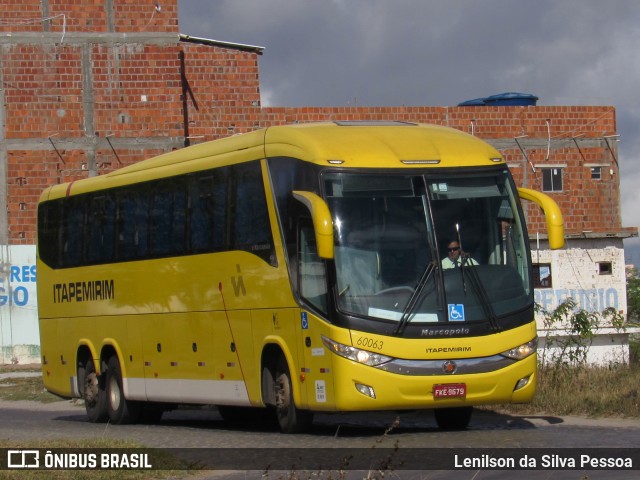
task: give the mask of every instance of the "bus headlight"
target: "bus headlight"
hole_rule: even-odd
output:
[[[536,337],[531,341],[509,350],[501,353],[502,356],[513,359],[517,360],[521,360],[535,353],[537,349],[538,338]]]
[[[392,358],[387,356],[346,345],[336,342],[326,337],[322,336],[322,340],[325,346],[332,352],[347,359],[370,366],[376,366],[392,360]]]

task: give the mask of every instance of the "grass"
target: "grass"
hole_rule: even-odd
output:
[[[10,401],[28,400],[45,403],[55,402],[60,400],[60,398],[48,392],[44,388],[41,377],[26,377],[24,378],[12,378],[0,379],[0,399]],[[0,373],[2,373],[1,368]]]
[[[538,391],[532,403],[518,405],[502,405],[497,409],[504,413],[523,414],[576,415],[594,417],[640,417],[640,366],[635,363],[630,366],[600,367],[562,367],[556,366],[540,368],[538,378]]]
[[[630,339],[630,360],[628,365],[617,364],[607,367],[589,366],[585,365],[569,367],[558,364],[553,364],[539,368],[537,393],[532,402],[528,404],[501,405],[495,409],[505,413],[524,415],[543,414],[560,416],[565,415],[573,415],[593,417],[623,417],[627,418],[640,417],[640,336],[632,335]]]

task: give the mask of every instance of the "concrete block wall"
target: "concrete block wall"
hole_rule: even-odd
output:
[[[49,185],[100,174],[185,145],[205,135],[215,138],[254,128],[260,104],[257,53],[179,41],[176,1],[153,2],[137,0],[6,0],[0,10],[0,213],[0,244],[35,244],[36,204],[41,192]]]
[[[629,362],[629,333],[638,333],[638,329],[627,325],[621,328],[610,323],[611,318],[601,314],[607,309],[611,309],[623,315],[627,313],[626,274],[622,238],[596,238],[568,239],[566,249],[550,251],[543,241],[540,249],[533,245],[532,260],[536,264],[551,265],[551,286],[547,288],[537,288],[534,293],[535,302],[544,310],[551,312],[560,304],[570,298],[576,302],[578,308],[598,315],[598,327],[594,329],[595,337],[585,341],[587,348],[587,363],[595,365],[625,364]],[[560,352],[559,345],[572,337],[569,323],[546,325],[544,313],[538,312],[536,316],[539,340],[538,353],[541,362],[554,364]]]
[[[626,273],[622,239],[597,238],[599,239],[569,239],[565,249],[560,250],[536,249],[535,244],[532,248],[532,261],[537,264],[551,264],[551,287],[535,289],[535,302],[545,310],[551,311],[568,298],[572,298],[577,304],[578,308],[599,313],[608,308],[623,312],[627,311],[626,282]],[[540,329],[544,328],[542,316],[538,314],[538,325]]]
[[[552,194],[562,208],[568,233],[578,235],[585,231],[627,236],[636,230],[621,227],[618,169],[616,142],[606,140],[616,133],[615,108],[586,106],[492,107],[383,106],[379,107],[262,107],[260,103],[259,52],[255,50],[181,40],[178,33],[177,0],[162,1],[159,11],[155,2],[136,0],[5,0],[0,11],[0,187],[0,202],[6,202],[6,208],[0,208],[0,244],[35,244],[36,199],[47,185],[104,173],[178,147],[278,124],[333,120],[397,120],[447,125],[478,136],[497,146],[511,167],[518,185],[541,189],[543,166],[562,166],[564,190]],[[537,206],[526,206],[531,234],[545,234],[546,228]],[[602,178],[592,181],[589,164],[602,166]]]
[[[178,32],[178,17],[177,0],[164,0],[156,2],[148,0],[3,0],[0,15],[2,22],[0,32],[31,32],[35,33],[46,32],[64,33],[71,32],[95,33],[100,32]]]

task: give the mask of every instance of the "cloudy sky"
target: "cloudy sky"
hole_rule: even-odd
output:
[[[540,98],[538,105],[610,105],[616,107],[620,152],[622,216],[624,226],[640,226],[640,1],[631,0],[588,0],[178,0],[180,33],[206,38],[266,47],[260,65],[262,104],[270,106],[296,106],[455,105],[465,100],[511,91],[531,93]],[[640,267],[640,239],[624,241],[628,258]]]

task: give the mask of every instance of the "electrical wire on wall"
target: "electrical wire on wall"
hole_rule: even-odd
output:
[[[16,22],[12,21],[0,21],[0,26],[18,26],[29,25],[38,23],[42,23],[58,18],[62,18],[62,36],[59,42],[63,44],[66,33],[66,14],[58,14],[53,16],[43,18],[31,19]]]
[[[153,20],[156,13],[161,13],[162,9],[160,2],[155,2],[155,5],[150,18],[146,25],[145,24],[144,31],[150,25]]]

